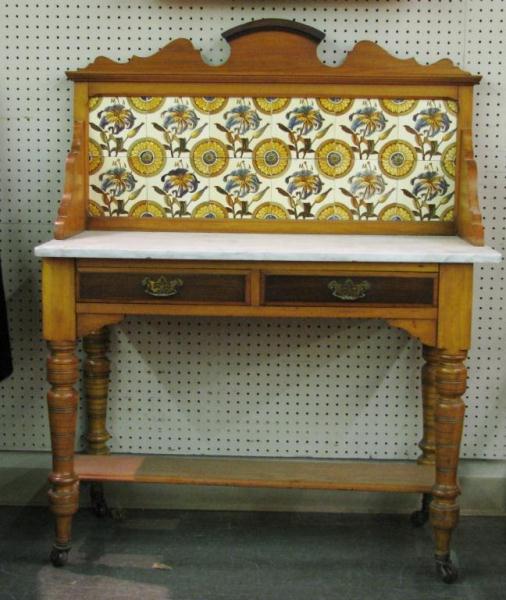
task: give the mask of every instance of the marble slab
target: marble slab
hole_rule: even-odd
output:
[[[35,248],[35,255],[39,257],[130,259],[217,260],[336,262],[459,263],[496,263],[501,261],[501,255],[491,248],[474,246],[456,236],[404,236],[285,234],[210,233],[95,231],[86,231],[65,240],[52,240]]]

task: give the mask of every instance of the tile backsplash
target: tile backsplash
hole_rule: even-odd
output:
[[[453,220],[456,162],[457,104],[450,100],[311,98],[187,97],[91,97],[89,118],[89,197],[88,212],[90,216],[146,218],[313,219],[331,220],[440,221]]]

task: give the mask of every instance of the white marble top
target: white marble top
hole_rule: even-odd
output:
[[[501,261],[501,254],[488,247],[474,246],[456,236],[407,236],[282,234],[159,232],[86,231],[65,240],[53,240],[35,247],[35,255],[41,257],[150,259],[219,260],[339,262],[386,262],[483,263],[496,263]]]

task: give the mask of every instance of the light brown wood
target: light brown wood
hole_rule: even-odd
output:
[[[261,271],[258,269],[253,269],[250,276],[249,280],[250,286],[250,304],[253,306],[259,306],[262,301],[262,280]]]
[[[64,189],[54,229],[54,239],[64,239],[83,231],[86,226],[86,211],[88,188],[88,85],[84,83],[77,83],[74,89],[74,118],[73,137],[71,149],[66,161],[64,179]]]
[[[83,141],[86,135],[85,131],[87,124],[82,121],[75,121],[74,124],[72,146],[65,163],[64,176],[64,187],[57,218],[54,225],[54,235],[55,239],[64,239],[77,234],[85,229],[86,219],[85,214],[84,193],[85,187],[82,161]]]
[[[43,336],[45,340],[76,340],[76,314],[75,291],[75,261],[71,259],[56,259],[48,258],[43,260],[42,269],[42,300]]]
[[[479,206],[477,186],[477,168],[472,147],[472,133],[467,129],[462,131],[461,137],[462,151],[462,159],[460,169],[461,175],[459,179],[460,183],[459,210],[457,224],[457,230],[459,235],[474,245],[480,246],[484,246],[484,229]]]
[[[405,331],[422,342],[422,344],[433,345],[436,343],[437,335],[437,320],[419,319],[411,319],[387,319],[387,322],[393,327],[401,329]]]
[[[472,135],[473,109],[473,88],[465,86],[459,89],[459,130],[457,140],[457,157],[459,157],[458,170],[459,176],[456,181],[456,197],[457,201],[455,205],[457,233],[466,240],[475,245],[484,245],[484,230],[479,205],[478,196],[477,167],[474,158]]]
[[[87,443],[87,450],[89,454],[100,455],[109,453],[107,442],[111,437],[106,428],[107,403],[110,369],[110,363],[107,357],[107,353],[109,349],[109,334],[107,326],[85,336],[83,340],[83,348],[85,353],[84,368],[84,387],[86,403],[87,423],[87,430],[85,436]]]
[[[67,553],[70,548],[72,515],[78,510],[78,490],[79,486],[73,463],[78,396],[74,386],[78,378],[77,359],[75,352],[76,343],[72,340],[66,341],[52,341],[48,343],[50,352],[47,362],[47,372],[48,380],[51,386],[47,396],[53,463],[52,470],[49,476],[50,488],[48,493],[51,510],[55,517],[56,535],[52,553]]]
[[[435,537],[435,548],[436,560],[443,563],[449,560],[450,544],[451,535],[458,522],[459,512],[457,497],[460,492],[457,477],[460,444],[462,435],[465,407],[462,397],[466,389],[466,380],[467,374],[464,362],[467,353],[464,351],[451,353],[444,350],[439,350],[437,359],[436,382],[438,397],[436,412],[436,444],[435,448],[436,460],[436,482],[432,490],[432,500],[430,508],[430,515]]]
[[[125,315],[115,314],[79,314],[77,317],[77,337],[83,337],[106,326],[120,323],[123,319]]]
[[[127,271],[132,268],[149,270],[158,269],[162,270],[171,269],[209,269],[219,272],[230,270],[240,272],[245,272],[258,269],[265,272],[273,272],[310,273],[321,274],[348,271],[364,273],[395,273],[399,276],[403,273],[439,273],[439,265],[431,263],[348,263],[339,262],[255,261],[231,261],[176,260],[108,259],[76,259],[77,267],[81,273],[87,270],[96,271],[100,270],[111,271]]]
[[[442,264],[440,268],[439,287],[439,307],[437,347],[450,351],[457,351],[469,349],[471,339],[472,300],[473,280],[473,264]]]
[[[190,97],[195,96],[200,97],[208,95],[222,97],[313,97],[376,98],[396,98],[403,97],[417,99],[427,99],[427,85],[390,84],[352,83],[324,84],[305,83],[304,85],[293,83],[260,82],[252,83],[245,81],[231,83],[219,82],[194,83],[190,82],[166,83],[149,82],[149,92],[155,96]],[[88,83],[89,96],[141,96],[146,93],[146,83],[129,81],[111,82]],[[431,97],[437,99],[450,99],[459,100],[459,85],[439,85],[431,90]]]
[[[206,457],[114,455],[106,456],[95,456],[77,455],[76,460],[76,471],[80,480],[125,481],[151,483],[162,483],[253,487],[314,489],[407,492],[429,492],[434,480],[434,468],[412,462],[390,461],[344,461],[326,460]]]
[[[449,541],[458,517],[457,468],[462,427],[466,373],[463,364],[470,341],[473,266],[464,264],[316,263],[296,262],[101,260],[45,259],[43,265],[43,330],[51,351],[47,369],[51,388],[48,397],[53,454],[50,500],[57,527],[54,564],[62,564],[70,543],[70,523],[77,506],[77,479],[115,481],[128,481],[348,490],[433,493],[431,517],[435,532],[437,564],[449,567]],[[324,66],[318,58],[316,49],[324,34],[307,26],[279,20],[266,20],[242,25],[224,34],[231,47],[230,59],[219,67],[208,66],[188,40],[175,40],[152,56],[120,63],[101,57],[84,69],[67,73],[76,83],[74,105],[74,139],[66,165],[64,193],[55,227],[55,238],[65,238],[87,228],[93,229],[300,233],[304,232],[405,235],[458,235],[474,244],[483,244],[483,229],[477,196],[477,175],[472,146],[472,86],[481,80],[444,59],[430,66],[395,57],[371,42],[359,42],[339,67]],[[92,96],[240,96],[448,99],[459,101],[455,222],[325,222],[169,219],[85,218],[88,189],[88,98]],[[424,429],[419,464],[218,458],[106,456],[108,435],[105,423],[108,371],[106,326],[130,315],[321,318],[379,318],[410,333],[424,344],[425,365],[421,376],[424,403]],[[375,304],[318,305],[314,297],[280,298],[286,305],[265,306],[264,283],[267,274],[325,278],[329,276],[389,278]],[[218,304],[210,286],[206,295],[179,304],[164,300],[145,301],[128,277],[168,271],[229,277],[236,273],[245,275],[243,305]],[[87,438],[94,456],[78,456],[74,470],[73,457],[77,395],[73,387],[76,380],[75,335],[86,336],[85,387],[89,401],[89,426]],[[394,279],[404,291],[409,277],[415,278],[416,297],[404,295],[404,306],[396,302]],[[80,280],[95,275],[86,302],[78,301]],[[114,295],[109,279],[120,281],[129,294]],[[419,278],[426,278],[434,284],[428,293]]]
[[[438,352],[436,348],[432,347],[435,343],[424,342],[423,355],[425,363],[422,369],[422,379],[423,417],[423,437],[419,444],[422,454],[418,459],[419,464],[435,464],[436,441],[435,416],[438,400],[438,395],[436,383],[436,376],[438,364]]]
[[[448,575],[450,582],[453,577],[454,571],[450,558],[450,542],[452,533],[458,521],[459,510],[456,498],[460,492],[457,480],[457,471],[465,408],[462,398],[466,388],[466,372],[464,362],[470,345],[473,271],[472,265],[459,265],[445,264],[440,266],[438,335],[437,365],[435,369],[435,392],[437,404],[435,414],[435,438],[436,483],[432,491],[433,498],[430,508],[431,522],[434,530],[436,563],[444,578]]]
[[[266,264],[261,270],[262,275],[290,275],[313,276],[338,276],[342,275],[351,276],[356,272],[362,277],[390,277],[412,279],[423,279],[431,281],[437,281],[436,273],[438,269],[433,270],[429,268],[412,269],[410,263],[403,264],[391,263],[376,267],[374,263],[340,263],[344,266],[341,270],[339,263],[327,263],[326,268],[314,267],[312,263],[298,263],[290,262],[283,265],[273,266]]]
[[[86,68],[67,72],[67,76],[74,81],[100,81],[187,82],[240,81],[245,83],[268,82],[325,83],[362,83],[366,81],[371,84],[417,84],[429,81],[433,84],[457,84],[471,85],[480,81],[480,77],[465,72],[446,58],[431,65],[421,65],[413,59],[404,60],[393,56],[373,42],[364,41],[357,43],[339,67],[325,66],[317,57],[317,46],[320,40],[310,38],[294,28],[290,21],[277,20],[278,24],[272,29],[252,29],[239,36],[228,38],[231,49],[230,57],[224,65],[210,66],[203,61],[202,57],[189,40],[177,39],[149,57],[134,56],[126,63],[118,63],[104,57],[99,57]],[[295,70],[293,56],[297,57]]]
[[[180,219],[160,218],[156,217],[141,219],[130,217],[115,218],[105,217],[90,217],[87,221],[87,229],[98,230],[170,231],[222,232],[265,233],[303,233],[336,234],[393,235],[454,235],[456,225],[452,222],[400,222],[384,221],[373,222],[353,221],[298,221],[288,220],[284,221],[217,219]]]
[[[388,319],[415,319],[432,320],[437,317],[437,308],[429,307],[364,306],[345,306],[341,305],[336,307],[308,306],[275,306],[199,305],[184,304],[108,303],[80,302],[75,306],[78,313],[98,314],[105,313],[120,313],[126,315],[133,314],[187,316],[264,317],[295,318],[365,318]]]

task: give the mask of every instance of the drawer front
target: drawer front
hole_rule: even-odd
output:
[[[436,279],[435,275],[421,276],[412,276],[347,274],[317,276],[309,275],[267,274],[264,278],[264,304],[296,304],[319,305],[352,304],[435,305],[435,285]]]
[[[78,297],[80,301],[172,303],[221,304],[243,304],[247,301],[248,279],[246,274],[225,274],[175,271],[159,272],[140,271],[134,272],[88,272],[84,271],[79,274]]]

